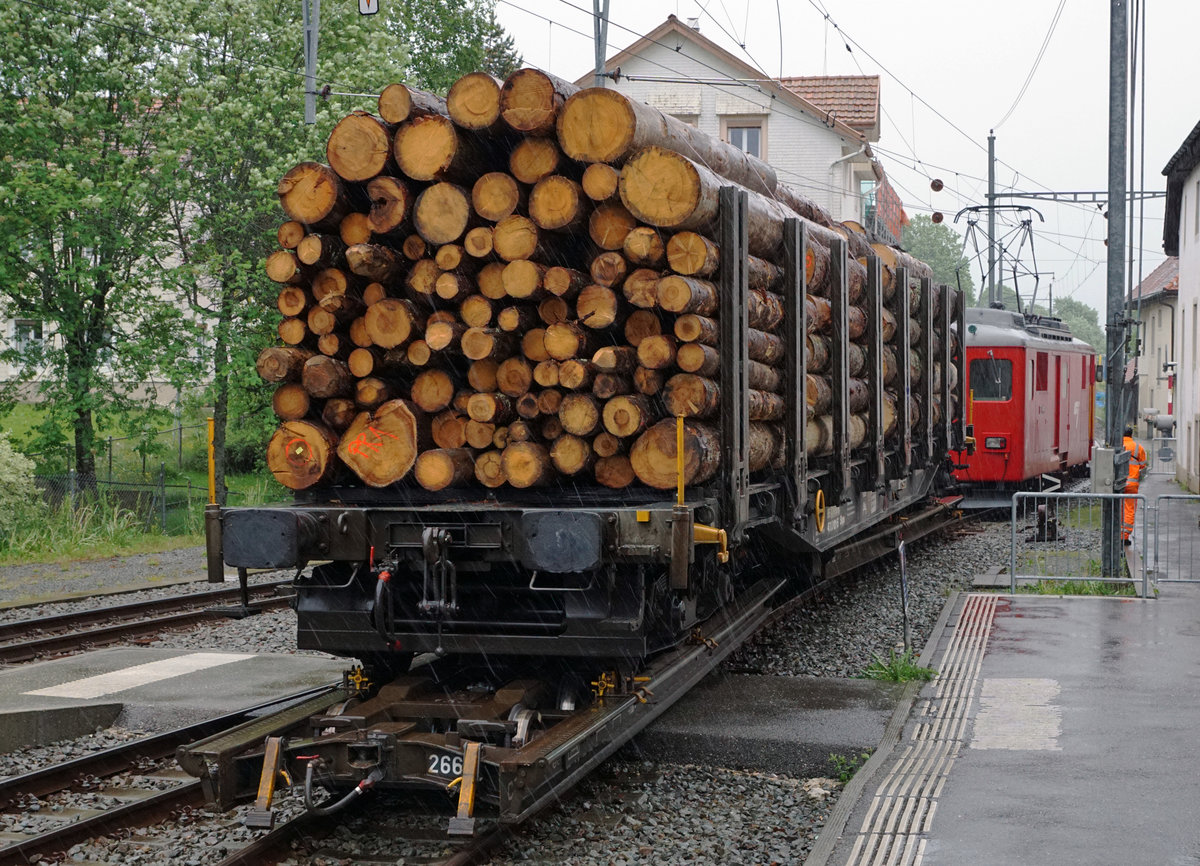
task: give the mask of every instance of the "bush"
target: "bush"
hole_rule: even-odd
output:
[[[34,462],[14,449],[6,433],[0,433],[0,549],[7,545],[10,534],[18,523],[43,505],[41,495],[34,483]]]

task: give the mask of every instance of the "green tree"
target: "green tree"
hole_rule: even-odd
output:
[[[266,279],[261,263],[277,245],[276,228],[283,219],[274,190],[278,179],[294,164],[323,155],[325,138],[337,120],[353,108],[374,109],[370,97],[338,97],[319,102],[316,125],[303,125],[302,26],[298,4],[276,0],[224,0],[218,4],[186,0],[186,13],[179,17],[179,62],[169,82],[170,100],[179,106],[175,135],[184,151],[170,212],[179,265],[173,273],[181,294],[204,327],[196,332],[204,378],[212,383],[207,399],[213,408],[218,502],[224,502],[228,457],[243,471],[260,460],[273,425],[269,388],[257,378],[254,363],[258,350],[274,341],[276,286]],[[377,16],[361,16],[352,4],[325,4],[322,13],[317,84],[342,93],[378,93],[388,82],[409,80],[444,92],[459,75],[483,67],[496,74],[508,74],[496,63],[511,62],[511,40],[496,23],[491,3],[399,3],[387,1]]]
[[[903,227],[902,246],[908,252],[931,266],[935,283],[944,283],[952,287],[961,287],[966,295],[967,306],[974,306],[974,285],[968,261],[962,252],[963,240],[954,230],[944,223],[934,223],[930,216],[916,215]]]
[[[83,0],[67,9],[20,3],[0,4],[0,209],[0,300],[4,314],[41,321],[46,339],[34,353],[18,359],[15,347],[5,349],[9,360],[25,360],[21,375],[6,385],[9,401],[31,379],[47,410],[40,447],[61,447],[64,428],[70,432],[75,464],[84,482],[95,477],[95,424],[106,415],[124,413],[164,360],[179,354],[179,312],[162,290],[166,185],[174,168],[174,152],[161,147],[163,128],[174,107],[161,101],[154,82],[173,61],[171,44],[162,40],[163,0]]]
[[[304,78],[300,75],[302,26],[298,4],[276,0],[190,0],[178,21],[181,48],[174,71],[162,81],[176,106],[174,137],[182,152],[169,210],[177,265],[171,274],[180,294],[202,327],[194,330],[196,377],[211,383],[205,402],[213,408],[218,503],[224,503],[228,457],[242,470],[253,467],[274,424],[269,389],[255,375],[256,351],[274,340],[276,286],[265,277],[261,262],[277,246],[276,229],[282,219],[275,193],[277,179],[298,162],[319,156],[329,130],[347,109],[342,103],[320,101],[316,125],[303,124]],[[338,37],[320,43],[318,80],[344,92],[368,92],[403,77],[408,57],[389,30],[389,5],[385,3],[380,17],[361,16],[351,4],[325,4],[320,29]]]
[[[1043,303],[1034,303],[1031,307],[1027,298],[1022,298],[1024,312],[1039,315],[1052,315],[1062,320],[1070,329],[1073,335],[1103,353],[1105,345],[1104,332],[1099,323],[1098,312],[1083,302],[1068,297],[1054,300],[1052,314]],[[1006,310],[1018,311],[1016,291],[1006,285],[1000,285],[1001,302]]]
[[[507,35],[495,16],[495,0],[385,0],[381,7],[394,5],[396,12],[389,20],[388,27],[399,42],[408,46],[410,59],[405,70],[405,81],[444,95],[457,78],[469,71],[482,70],[502,79],[521,66],[522,59],[511,36]]]
[[[1100,324],[1098,311],[1080,301],[1067,297],[1054,300],[1053,314],[1062,319],[1071,329],[1073,335],[1089,344],[1101,354],[1105,353],[1105,333]]]

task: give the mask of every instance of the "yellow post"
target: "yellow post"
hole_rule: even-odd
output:
[[[213,417],[207,417],[207,447],[208,469],[209,504],[215,504],[217,500],[216,491],[215,458],[214,437],[215,439],[215,423]]]
[[[677,456],[676,458],[677,480],[677,504],[683,506],[685,501],[684,488],[685,488],[684,475],[684,415],[677,416],[676,437]]]

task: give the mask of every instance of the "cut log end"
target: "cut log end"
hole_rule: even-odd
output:
[[[678,472],[677,468],[676,419],[666,419],[656,424],[640,436],[630,452],[630,461],[639,480],[655,489],[672,489],[677,485]],[[684,424],[683,478],[686,485],[703,483],[715,475],[720,461],[719,435],[716,429],[708,425],[689,421]]]
[[[267,465],[278,482],[290,489],[297,490],[306,489],[331,478],[336,464],[337,437],[327,428],[319,424],[299,420],[286,422],[278,428],[268,444],[267,455]]]

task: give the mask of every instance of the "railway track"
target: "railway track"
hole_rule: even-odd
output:
[[[184,774],[174,763],[175,751],[182,745],[253,719],[276,706],[309,700],[335,690],[330,686],[291,695],[251,708],[194,724],[0,781],[0,819],[8,829],[0,832],[0,866],[49,860],[77,844],[102,835],[115,837],[177,817],[183,811],[204,806],[205,800],[201,782]],[[71,794],[94,793],[87,807],[69,804]],[[121,776],[136,776],[133,784],[122,784]]]
[[[394,807],[395,796],[381,791],[390,801],[330,816],[302,812],[222,859],[219,866],[266,865],[299,856],[326,857],[345,862],[378,862],[355,845],[363,838],[381,846],[399,846],[422,853],[406,856],[406,862],[445,866],[480,862],[507,836],[510,826],[527,820],[552,803],[558,802],[586,775],[665,710],[753,633],[807,601],[809,593],[793,594],[780,584],[763,582],[756,596],[707,626],[708,640],[685,646],[656,662],[650,672],[651,701],[642,704],[632,695],[609,695],[594,724],[579,726],[568,735],[543,736],[519,750],[521,765],[561,761],[565,754],[579,755],[588,740],[603,740],[568,771],[526,798],[522,811],[501,822],[480,817],[473,838],[446,839],[443,813],[439,820],[426,804],[424,827],[378,826],[404,810]],[[32,862],[36,856],[53,857],[77,844],[103,835],[112,840],[162,821],[194,821],[204,800],[201,781],[187,780],[169,761],[179,746],[227,733],[231,728],[262,728],[270,725],[272,717],[255,708],[0,783],[0,808],[18,812],[34,798],[51,798],[80,779],[120,804],[97,814],[81,814],[89,810],[65,810],[70,823],[48,828],[34,838],[0,835],[0,865]],[[921,533],[912,524],[905,531],[905,538],[962,526],[962,517],[945,511],[929,517]],[[310,714],[312,706],[336,702],[338,690],[294,696],[292,704]],[[98,779],[136,772],[138,778],[111,789]],[[212,819],[227,828],[232,820],[227,813]],[[287,814],[301,807],[293,800]],[[358,826],[348,834],[333,831]]]
[[[156,634],[165,630],[192,626],[220,615],[213,607],[224,605],[240,605],[242,598],[239,587],[182,595],[33,619],[0,624],[0,663],[13,664],[85,650],[127,639]],[[290,587],[290,580],[251,585],[248,591],[249,611],[253,613],[281,608],[290,604],[290,596],[279,593]]]
[[[302,849],[309,849],[309,856],[319,855],[334,862],[358,862],[362,854],[331,838],[335,830],[347,824],[348,818],[336,816],[319,816],[305,812],[278,826],[249,844],[219,861],[218,866],[273,866],[289,858],[295,860]],[[404,856],[404,863],[420,863],[426,866],[465,866],[482,862],[507,836],[509,831],[505,827],[494,826],[472,838],[449,839],[432,827],[405,835],[403,844],[422,853]],[[394,819],[396,814],[389,810],[389,817]],[[421,816],[428,824],[429,814]]]

